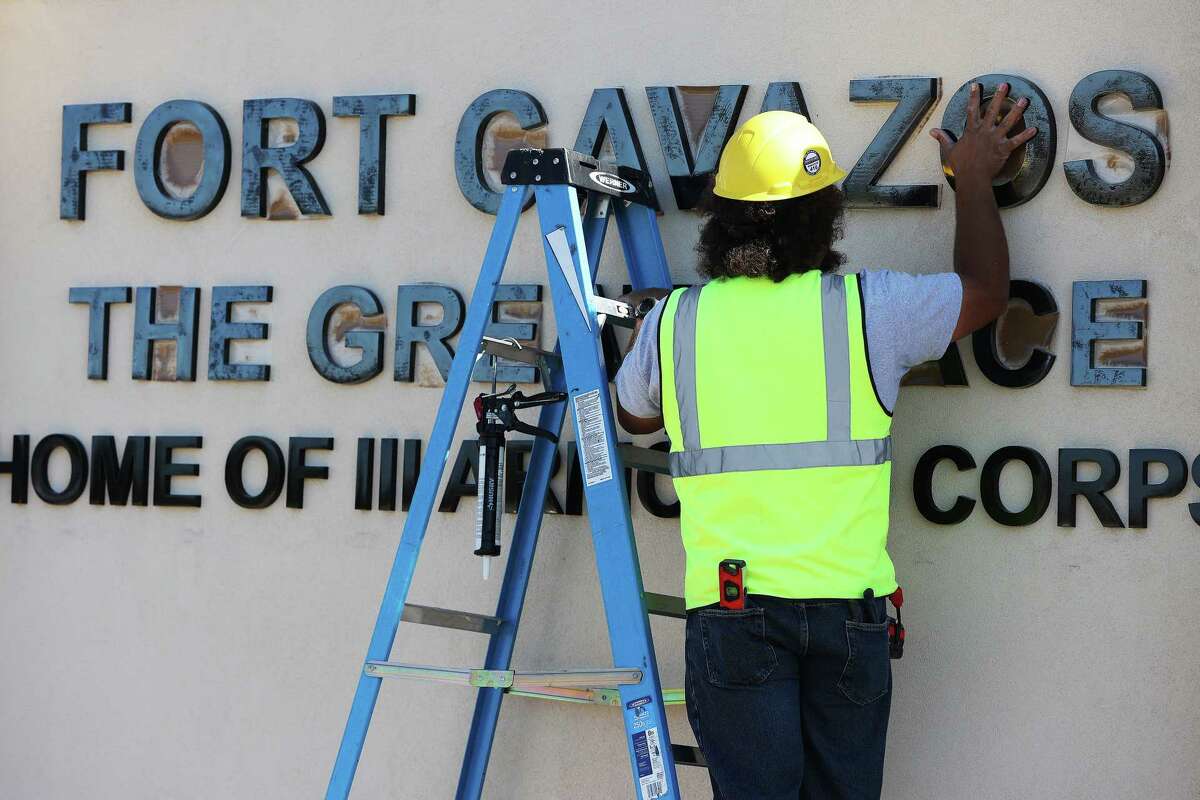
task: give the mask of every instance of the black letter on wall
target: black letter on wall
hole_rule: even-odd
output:
[[[976,362],[984,376],[997,385],[1013,388],[1030,387],[1040,382],[1048,373],[1055,361],[1055,355],[1035,347],[1024,364],[1016,368],[1006,367],[1002,359],[998,342],[998,326],[1006,322],[1007,310],[1001,318],[974,332],[972,336],[972,347]],[[1053,314],[1057,317],[1058,308],[1052,293],[1041,285],[1022,280],[1011,280],[1008,297],[1028,303],[1033,313],[1038,316]]]
[[[304,494],[304,481],[309,478],[318,479],[327,479],[329,474],[329,466],[315,466],[306,464],[306,453],[310,450],[334,450],[334,441],[332,437],[290,437],[287,467],[287,483],[286,506],[290,508],[303,508]]]
[[[1173,497],[1179,494],[1185,486],[1188,473],[1187,463],[1182,455],[1176,451],[1168,449],[1131,449],[1130,454],[1130,477],[1128,491],[1129,528],[1146,528],[1148,524],[1148,501],[1152,498]],[[1162,463],[1167,469],[1166,479],[1159,483],[1151,484],[1149,479],[1150,463]]]
[[[382,438],[380,453],[380,478],[378,498],[378,506],[380,510],[392,511],[396,510],[397,456],[397,448],[398,440],[394,438]],[[415,440],[419,449],[419,440]]]
[[[266,217],[266,170],[273,169],[281,175],[301,213],[329,215],[330,211],[316,182],[303,165],[320,154],[325,138],[325,118],[319,106],[308,100],[289,98],[244,100],[243,109],[243,139],[241,216]],[[268,147],[269,122],[273,119],[295,119],[299,133],[295,142],[283,147]]]
[[[346,384],[361,383],[381,373],[383,356],[382,350],[384,335],[382,331],[352,330],[343,334],[343,340],[347,347],[361,349],[363,358],[351,366],[340,366],[335,362],[327,346],[326,335],[332,316],[338,306],[347,303],[354,305],[359,309],[363,317],[375,316],[383,313],[382,306],[374,293],[364,287],[343,285],[331,288],[320,296],[309,313],[306,329],[306,345],[310,360],[319,375],[332,382]]]
[[[265,340],[268,336],[268,324],[256,322],[232,322],[232,305],[239,303],[271,303],[273,296],[273,286],[215,286],[212,291],[211,322],[209,338],[208,378],[212,380],[267,381],[270,377],[270,366],[257,364],[230,364],[231,343],[236,340]]]
[[[1098,340],[1137,340],[1143,338],[1144,329],[1142,321],[1096,321],[1097,301],[1112,298],[1145,298],[1147,294],[1147,281],[1136,280],[1074,281],[1072,288],[1072,329],[1071,382],[1072,386],[1131,386],[1144,387],[1147,382],[1147,367],[1120,367],[1096,368],[1094,342]]]
[[[378,510],[396,511],[397,473],[397,450],[398,440],[394,438],[382,438],[380,462],[380,481],[378,497]],[[405,439],[403,453],[403,483],[401,507],[403,511],[408,511],[415,488],[420,468],[421,441],[417,439]]]
[[[446,342],[461,329],[464,311],[464,301],[459,293],[450,287],[437,284],[399,285],[397,292],[396,328],[394,354],[394,381],[414,381],[416,352],[419,342],[426,346],[443,380],[447,378],[453,357],[453,350]],[[435,303],[441,306],[442,318],[440,322],[430,325],[419,325],[419,306],[423,303]]]
[[[176,476],[198,476],[200,471],[199,464],[183,464],[173,462],[173,450],[202,448],[202,436],[157,436],[155,442],[153,503],[157,506],[201,507],[201,499],[200,495],[181,495],[173,493],[171,489],[172,478]]]
[[[669,86],[646,87],[646,93],[678,208],[683,211],[694,208],[711,175],[716,172],[722,150],[732,134],[738,120],[748,87],[744,85],[723,85],[718,87],[712,110],[698,141],[695,155],[693,153],[677,89]]]
[[[505,512],[510,513],[517,513],[527,477],[527,457],[532,453],[534,439],[515,439],[507,442],[505,449]],[[563,508],[548,483],[543,507],[544,513],[555,514],[563,514]],[[553,456],[550,473],[550,480],[554,478],[561,466],[561,453],[556,449]]]
[[[614,382],[624,357],[623,351],[614,332],[616,325],[604,325],[600,331],[600,337],[601,349],[608,381]],[[597,283],[593,285],[595,295],[602,297],[609,297],[602,284]],[[632,290],[632,286],[627,284],[624,288],[622,294],[629,294]]]
[[[515,339],[519,341],[529,341],[537,338],[537,323],[499,321],[498,317],[502,304],[511,302],[528,304],[535,303],[540,304],[542,300],[542,284],[499,284],[496,289],[491,311],[491,320],[485,330],[487,336],[500,339]],[[539,379],[539,368],[525,365],[506,359],[489,356],[476,361],[471,380],[485,382],[493,380],[493,359],[497,365],[495,376],[497,381],[505,383],[536,383]],[[448,369],[443,378],[448,374]]]
[[[937,524],[945,525],[956,524],[966,519],[971,513],[976,503],[974,499],[959,495],[950,509],[942,510],[934,503],[932,483],[933,474],[939,462],[949,459],[960,472],[976,468],[976,462],[969,452],[960,447],[951,445],[939,445],[928,450],[920,457],[914,472],[913,485],[914,499],[920,513],[928,520]]]
[[[134,175],[136,188],[144,204],[158,216],[175,220],[193,220],[205,216],[219,203],[226,188],[230,171],[231,147],[228,131],[220,115],[210,105],[192,100],[171,100],[156,107],[142,124],[136,143]],[[166,191],[159,172],[160,153],[169,129],[179,122],[190,122],[200,132],[203,143],[203,165],[199,184],[192,195],[179,199]]]
[[[355,502],[354,506],[356,510],[372,510],[372,496],[374,485],[374,461],[375,439],[371,437],[360,437],[357,442],[355,482]]]
[[[1091,160],[1064,161],[1063,167],[1068,185],[1082,199],[1092,204],[1122,207],[1138,204],[1150,198],[1158,189],[1165,175],[1167,162],[1163,146],[1153,134],[1130,124],[1105,117],[1098,109],[1099,101],[1107,95],[1121,94],[1128,98],[1134,111],[1160,109],[1164,106],[1156,83],[1144,74],[1127,70],[1105,70],[1088,75],[1075,86],[1070,97],[1068,111],[1072,125],[1087,140],[1128,154],[1134,162],[1133,174],[1123,182],[1110,183],[1098,175]]]
[[[495,89],[487,92],[475,99],[464,112],[458,126],[454,148],[455,173],[460,191],[472,206],[485,213],[496,214],[500,205],[501,194],[490,187],[487,181],[482,158],[482,149],[486,128],[493,117],[504,112],[512,113],[523,130],[529,130],[547,124],[545,114],[539,101],[532,94],[512,89]],[[534,200],[530,196],[529,205]]]
[[[10,501],[14,504],[26,504],[28,499],[30,440],[28,435],[13,435],[12,457],[6,461],[0,461],[0,475],[11,474]]]
[[[40,440],[33,452],[31,467],[32,484],[37,495],[48,504],[57,505],[65,505],[74,502],[82,493],[87,484],[88,470],[87,454],[83,445],[76,437],[66,434],[52,434]],[[62,491],[54,490],[49,478],[49,462],[51,454],[60,447],[67,451],[70,461],[70,470],[67,484]]]
[[[1008,82],[1010,88],[1009,95],[1014,101],[1024,97],[1030,102],[1024,113],[1025,127],[1036,127],[1038,132],[1025,146],[1023,161],[1012,180],[1000,185],[992,185],[998,205],[1002,208],[1016,206],[1029,200],[1039,192],[1053,170],[1057,139],[1055,119],[1049,101],[1037,85],[1022,77],[999,74],[990,74],[975,78],[962,85],[949,100],[943,115],[941,127],[955,139],[963,134],[971,84],[977,82],[982,85],[981,97],[985,100],[995,93],[1000,83]],[[954,186],[953,177],[946,176],[950,187]]]
[[[657,490],[657,474],[651,471],[638,469],[636,479],[636,488],[638,497],[644,508],[657,518],[679,518],[681,511],[681,506],[678,500],[671,503],[665,503],[660,497]],[[662,452],[669,452],[670,446],[670,441],[662,441],[650,445],[650,449]]]
[[[618,164],[633,168],[649,175],[640,143],[623,90],[618,88],[595,89],[587,108],[573,149],[598,158],[602,152],[604,139],[608,137]],[[653,187],[648,187],[652,207],[657,211],[659,207]]]
[[[564,499],[564,515],[579,516],[583,511],[585,498],[582,469],[580,464],[579,449],[575,444],[567,443],[568,461],[566,489]],[[624,467],[623,472],[626,493],[632,508],[632,496],[631,492],[633,469],[629,467]]]
[[[1076,509],[1075,496],[1080,495],[1086,499],[1104,527],[1123,528],[1124,524],[1105,493],[1116,485],[1120,477],[1120,463],[1114,454],[1106,449],[1059,449],[1057,523],[1059,527],[1076,527]],[[1100,468],[1100,475],[1092,481],[1082,481],[1077,478],[1077,465],[1081,462],[1095,462]]]
[[[199,287],[178,287],[178,299],[177,320],[170,322],[157,322],[158,306],[158,287],[137,287],[136,294],[132,365],[132,379],[147,380],[152,379],[153,341],[173,340],[176,344],[175,381],[194,381],[198,339],[198,320]]]
[[[939,359],[918,364],[908,371],[901,379],[901,386],[969,386],[957,341],[952,341]]]
[[[984,510],[994,521],[1007,526],[1021,526],[1033,524],[1040,519],[1048,507],[1052,492],[1052,481],[1049,467],[1045,460],[1036,450],[1021,446],[1007,446],[995,451],[986,461],[981,473],[980,490]],[[1022,461],[1030,471],[1032,487],[1030,500],[1025,508],[1016,512],[1009,511],[1004,505],[1000,493],[1000,478],[1006,464],[1013,460]]]
[[[811,121],[811,116],[807,107],[803,93],[798,82],[773,82],[768,85],[761,106],[761,111],[784,110],[801,114]]]
[[[282,452],[279,446],[270,438],[261,436],[247,436],[238,440],[228,453],[225,466],[224,476],[227,493],[239,506],[254,509],[260,509],[268,507],[276,501],[283,487],[286,469]],[[261,452],[266,459],[267,467],[267,476],[264,486],[258,494],[252,496],[246,489],[243,478],[243,468],[246,457],[253,449]]]
[[[118,459],[115,439],[112,435],[92,436],[91,479],[88,502],[93,505],[104,505],[106,496],[112,505],[124,506],[131,501],[134,506],[147,506],[149,490],[149,436],[129,436],[126,440],[123,455]]]
[[[465,497],[475,497],[477,493],[477,485],[475,477],[478,473],[478,441],[473,439],[462,440],[454,463],[450,470],[447,484],[438,506],[438,512],[452,512],[457,511],[460,500]]]
[[[70,287],[69,292],[69,302],[75,304],[85,304],[89,306],[89,322],[87,370],[88,378],[92,380],[107,380],[110,311],[109,306],[115,303],[129,303],[132,295],[131,287]]]
[[[390,116],[406,116],[415,114],[415,94],[389,94],[364,96],[339,96],[333,98],[333,113],[335,117],[360,117],[359,165],[358,174],[358,213],[383,215],[385,211],[386,165],[386,118]]]
[[[902,207],[938,207],[940,186],[936,184],[878,185],[878,181],[913,132],[921,125],[941,96],[941,79],[932,77],[879,77],[850,80],[849,99],[855,103],[897,101],[897,105],[846,178],[843,185],[848,207],[861,208]]]
[[[1200,456],[1196,456],[1198,457],[1193,461],[1191,469],[1193,482],[1200,488]],[[1200,526],[1200,502],[1195,502],[1188,505],[1189,513],[1196,524]],[[3,464],[0,464],[0,471],[3,471]]]
[[[129,123],[131,119],[131,103],[100,103],[102,104],[63,105],[62,129],[60,203],[60,219],[85,220],[86,173],[92,170],[124,170],[124,150],[88,151],[87,146],[88,126],[92,124],[108,124]]]

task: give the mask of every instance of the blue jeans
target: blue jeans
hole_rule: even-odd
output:
[[[796,600],[749,595],[744,610],[726,610],[714,605],[689,611],[686,626],[686,689],[688,717],[710,770],[715,800],[877,800],[880,794],[891,693],[891,676],[884,601]]]

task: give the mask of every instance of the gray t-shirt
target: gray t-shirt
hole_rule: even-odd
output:
[[[870,371],[881,401],[889,413],[894,409],[901,379],[913,366],[942,356],[950,342],[960,311],[962,296],[961,281],[956,273],[917,275],[887,270],[861,272],[860,283],[865,311],[865,327]],[[635,416],[651,418],[661,415],[660,382],[657,339],[658,321],[665,303],[658,303],[646,318],[635,346],[623,362],[616,379],[618,397],[622,407]]]

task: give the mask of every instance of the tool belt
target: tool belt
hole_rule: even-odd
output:
[[[905,641],[905,630],[901,620],[901,610],[904,603],[903,589],[899,586],[888,597],[895,609],[896,617],[887,616],[885,604],[884,619],[879,619],[873,589],[868,589],[864,592],[862,602],[849,600],[850,611],[861,621],[877,624],[886,622],[890,657],[894,660],[902,658]],[[720,562],[718,566],[718,580],[720,607],[731,610],[745,609],[746,594],[744,584],[745,561],[731,558]]]

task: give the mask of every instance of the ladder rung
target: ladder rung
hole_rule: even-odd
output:
[[[446,682],[485,688],[539,689],[544,687],[559,688],[604,688],[619,685],[640,683],[644,677],[641,669],[573,670],[546,672],[517,672],[510,670],[460,669],[377,661],[368,661],[364,667],[364,672],[373,677],[398,677]]]
[[[702,753],[698,747],[673,743],[671,744],[674,760],[677,765],[694,766],[708,768],[707,763]]]
[[[496,633],[503,621],[493,616],[413,604],[406,604],[403,611],[402,620],[406,622],[490,634]]]
[[[645,471],[666,475],[670,474],[668,454],[662,451],[621,442],[618,446],[618,454],[626,467],[630,467]]]
[[[643,592],[648,613],[663,616],[681,619],[686,619],[686,606],[684,598],[648,592]]]
[[[484,353],[536,366],[544,367],[548,364],[561,364],[561,358],[555,353],[537,348],[531,345],[515,345],[513,341],[484,336],[482,340],[481,348]]]

